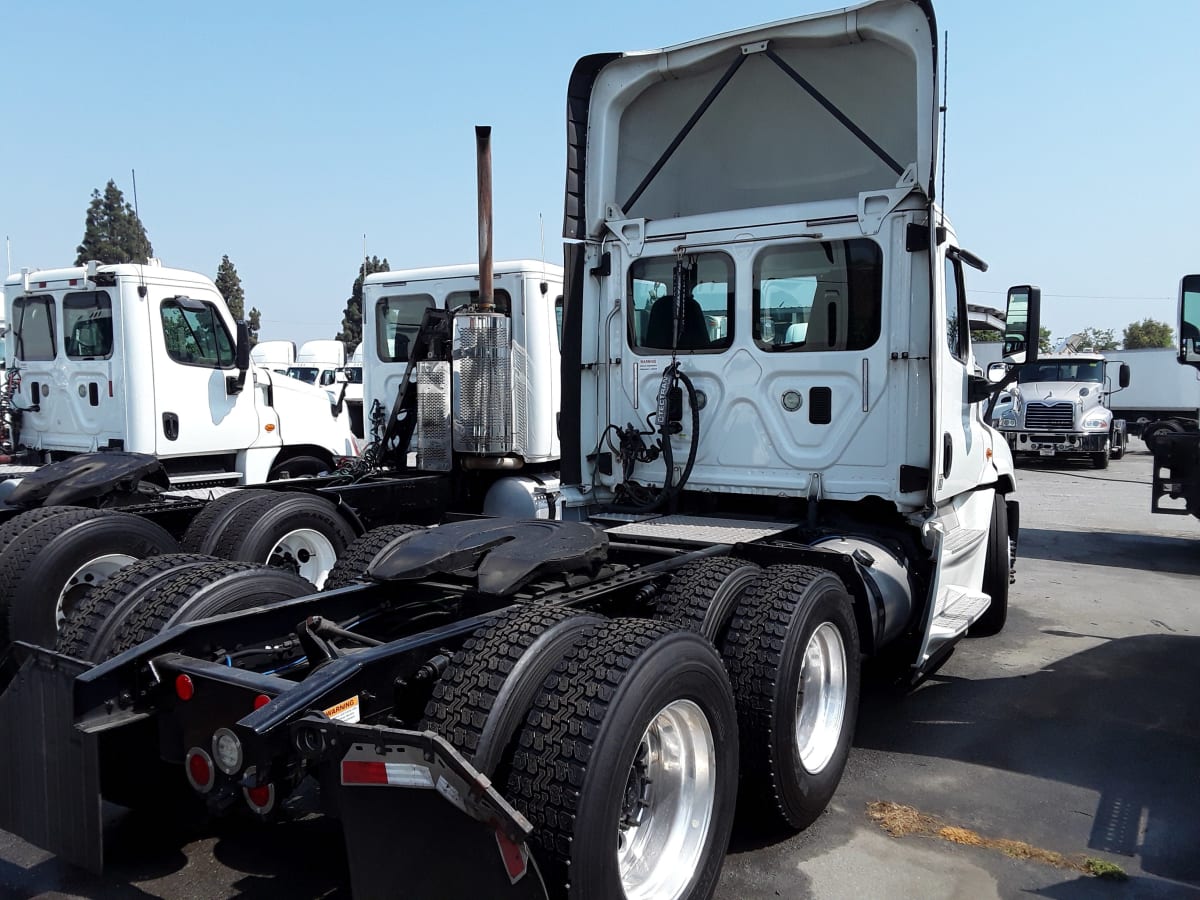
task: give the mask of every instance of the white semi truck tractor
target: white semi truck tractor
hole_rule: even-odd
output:
[[[541,517],[443,515],[434,527],[367,531],[339,562],[337,588],[311,594],[277,583],[277,569],[192,568],[173,576],[129,566],[125,593],[109,591],[117,619],[76,617],[58,650],[16,643],[3,670],[11,679],[1,701],[0,767],[0,827],[93,868],[104,862],[100,798],[155,810],[151,772],[204,798],[216,814],[237,808],[267,818],[302,785],[317,784],[345,834],[348,878],[356,896],[710,899],[719,879],[736,810],[793,830],[814,824],[835,794],[851,750],[864,656],[911,684],[935,670],[966,633],[995,634],[1005,625],[1018,522],[1012,455],[982,407],[1007,385],[976,374],[967,327],[966,271],[985,264],[964,248],[937,202],[938,31],[929,0],[879,0],[858,7],[761,26],[651,52],[594,54],[577,62],[568,87],[559,489]],[[481,216],[478,296],[458,311],[427,307],[382,442],[439,427],[453,454],[452,480],[518,471],[528,460],[511,445],[516,404],[508,322],[493,286],[490,217]],[[1009,290],[1006,341],[1036,362],[1040,294],[1026,285]],[[492,372],[443,408],[422,407],[412,390]],[[167,578],[148,593],[139,577]]]

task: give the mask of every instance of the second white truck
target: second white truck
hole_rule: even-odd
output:
[[[1016,383],[1010,390],[1012,401],[998,416],[997,421],[1016,458],[1030,456],[1090,459],[1094,468],[1106,468],[1111,458],[1120,458],[1125,451],[1127,440],[1126,422],[1115,416],[1109,406],[1109,396],[1130,384],[1130,370],[1127,364],[1108,360],[1100,353],[1047,354],[1034,362],[1020,365]],[[1114,391],[1111,371],[1115,366],[1118,386]]]
[[[335,457],[355,453],[347,414],[336,414],[325,392],[251,363],[246,326],[236,322],[211,280],[197,273],[156,265],[90,265],[82,267],[22,272],[6,279],[5,304],[12,326],[7,337],[7,391],[13,416],[15,461],[33,466],[98,449],[153,454],[164,464],[172,486],[259,483],[286,475],[315,474],[333,467]]]

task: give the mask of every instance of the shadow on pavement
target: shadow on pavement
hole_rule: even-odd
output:
[[[1021,527],[1018,557],[1069,563],[1076,563],[1189,575],[1200,575],[1200,535],[1196,539],[1118,532],[1092,532],[1066,531]]]
[[[1089,849],[1139,857],[1143,872],[1181,882],[1200,883],[1200,636],[1144,635],[1114,640],[1055,662],[1033,675],[980,680],[935,675],[926,685],[901,700],[886,691],[864,693],[856,746],[961,761],[1092,789],[1100,795],[1088,844]],[[1056,892],[1052,896],[1091,896]]]

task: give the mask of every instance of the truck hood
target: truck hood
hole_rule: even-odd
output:
[[[1073,383],[1057,382],[1027,382],[1020,385],[1019,396],[1023,402],[1076,402],[1083,399],[1085,408],[1096,404],[1103,395],[1103,386],[1093,382],[1077,382]],[[1084,388],[1088,388],[1088,394],[1081,397],[1080,392]]]
[[[938,103],[936,25],[930,0],[879,0],[860,6],[768,24],[656,51],[588,56],[578,61],[570,82],[568,100],[568,162],[565,237],[600,237],[606,219],[679,217],[717,211],[855,197],[871,192],[918,188],[934,198]]]

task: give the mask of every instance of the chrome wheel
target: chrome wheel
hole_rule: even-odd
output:
[[[272,547],[267,561],[271,565],[291,569],[320,589],[337,560],[337,553],[332,543],[327,536],[314,529],[297,529],[286,534]]]
[[[846,653],[841,633],[831,622],[824,622],[814,631],[806,646],[795,711],[795,735],[801,763],[807,773],[816,774],[822,771],[834,755],[840,739],[846,707],[848,686]]]
[[[137,561],[135,557],[123,554],[109,554],[88,561],[71,575],[58,597],[55,611],[56,627],[60,630],[79,602],[88,591],[102,583],[119,570]]]
[[[684,895],[702,858],[714,807],[716,764],[716,751],[711,725],[699,705],[689,700],[675,700],[655,715],[641,738],[627,780],[617,832],[618,867],[626,900],[674,900]]]

